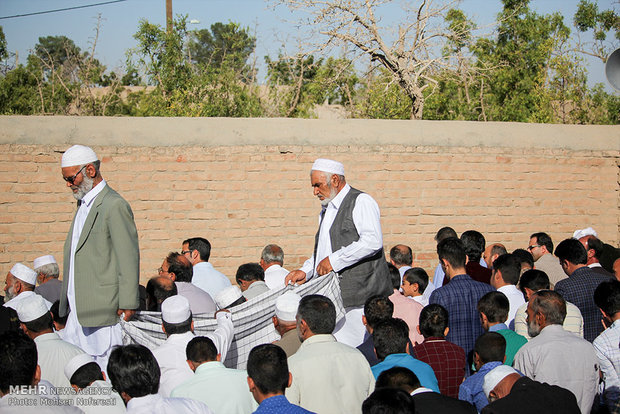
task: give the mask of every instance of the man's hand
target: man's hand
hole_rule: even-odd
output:
[[[223,308],[224,309],[220,309],[215,312],[214,317],[217,317],[217,314],[221,312],[227,313],[231,313],[229,309]]]
[[[133,317],[136,312],[136,310],[130,309],[119,309],[117,310],[117,314],[119,317],[124,313],[125,315],[123,319],[126,321],[129,321]]]
[[[317,272],[319,276],[322,276],[327,274],[334,270],[333,269],[329,259],[329,256],[327,256],[318,264],[317,268]]]
[[[301,270],[296,270],[292,271],[286,276],[285,281],[285,285],[288,285],[289,283],[294,284],[302,284],[306,282],[306,273]]]

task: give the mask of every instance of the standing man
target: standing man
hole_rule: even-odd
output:
[[[63,178],[78,202],[78,208],[64,245],[63,282],[60,300],[60,316],[69,314],[65,330],[67,340],[81,348],[94,357],[101,366],[106,366],[112,346],[123,344],[119,316],[124,315],[124,320],[130,320],[139,305],[139,249],[137,232],[132,211],[128,203],[116,192],[107,185],[100,172],[100,161],[92,148],[76,144],[63,153],[61,167]]]
[[[544,271],[548,276],[551,284],[551,288],[553,288],[557,282],[567,277],[557,259],[553,256],[554,248],[552,240],[549,235],[543,232],[531,234],[528,248],[527,249],[532,255],[535,262],[535,268]]]
[[[362,343],[365,329],[361,321],[363,304],[369,297],[378,294],[389,296],[392,292],[389,274],[384,253],[379,208],[373,197],[349,186],[345,180],[343,163],[327,159],[317,159],[312,166],[310,177],[314,195],[320,200],[322,208],[319,218],[319,229],[315,237],[314,250],[313,254],[300,269],[292,271],[286,278],[286,282],[303,283],[315,276],[321,276],[333,271],[339,274],[341,293],[346,313],[344,324],[334,334],[339,341],[355,347]]]

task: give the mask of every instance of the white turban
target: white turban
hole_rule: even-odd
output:
[[[89,147],[81,145],[74,145],[65,151],[62,157],[61,168],[84,165],[99,160],[97,156],[93,150]]]
[[[312,168],[312,170],[316,171],[320,171],[345,176],[344,168],[343,164],[337,161],[332,160],[328,159],[319,158],[314,161]]]

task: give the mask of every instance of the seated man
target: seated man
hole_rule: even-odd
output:
[[[174,281],[166,277],[160,276],[152,277],[147,283],[146,290],[146,311],[161,312],[161,305],[165,299],[178,294],[177,286]]]
[[[484,414],[538,414],[542,412],[550,414],[581,414],[575,395],[561,387],[535,381],[526,376],[522,376],[513,368],[502,364],[490,371],[485,377],[483,385],[484,392],[490,402],[480,411]]]
[[[100,367],[90,355],[84,353],[75,356],[68,362],[64,369],[64,373],[78,396],[73,398],[77,406],[87,414],[126,413],[125,405],[119,394],[113,390],[111,384],[105,381],[105,376]]]
[[[284,287],[285,285],[284,281],[286,277],[290,272],[282,267],[283,266],[284,254],[282,248],[274,244],[268,244],[263,250],[261,254],[260,265],[263,269],[265,282],[270,289],[279,289]]]
[[[5,282],[5,297],[3,306],[17,310],[18,303],[33,296],[41,296],[34,292],[37,278],[37,273],[28,267],[20,263],[16,263],[7,274]],[[51,302],[45,300],[46,305],[48,310],[51,306]]]
[[[167,337],[166,341],[154,350],[153,353],[159,365],[161,373],[161,385],[158,391],[163,396],[168,397],[174,388],[194,375],[187,363],[186,347],[190,340],[194,338],[192,314],[189,303],[186,298],[180,295],[175,295],[165,300],[162,304],[162,329]],[[225,356],[231,344],[234,330],[229,311],[219,311],[216,315],[218,326],[215,331],[207,336],[211,337],[221,355]]]
[[[259,405],[258,409],[253,414],[285,413],[290,414],[313,414],[313,413],[289,402],[284,394],[286,389],[291,385],[292,376],[288,369],[286,354],[281,348],[272,344],[263,344],[255,347],[250,351],[247,364],[247,382],[250,391]]]
[[[403,367],[393,367],[381,373],[377,379],[376,385],[376,389],[390,387],[403,389],[411,395],[415,403],[415,414],[476,414],[477,412],[474,406],[467,402],[438,393],[421,386],[418,377],[410,370]]]
[[[466,379],[461,385],[459,391],[459,399],[466,401],[476,406],[477,411],[482,410],[489,402],[486,397],[483,390],[483,383],[485,375],[494,368],[504,363],[505,357],[506,342],[503,336],[496,332],[486,332],[479,337],[476,341],[474,349],[474,362],[477,372]]]
[[[165,398],[158,394],[160,371],[156,360],[150,350],[144,346],[135,345],[118,346],[112,351],[108,362],[107,369],[114,390],[118,392],[125,403],[129,413],[146,414],[169,414],[186,413],[190,414],[197,413],[210,414],[214,413],[202,402],[183,398]]]
[[[288,291],[276,299],[275,306],[275,315],[271,318],[276,330],[280,335],[281,339],[274,342],[274,344],[281,347],[285,352],[288,358],[300,348],[301,344],[296,328],[296,317],[299,304],[302,297],[292,291]]]
[[[408,349],[408,328],[404,321],[397,319],[390,319],[379,324],[373,331],[373,339],[377,356],[382,361],[371,368],[376,379],[381,372],[395,366],[399,366],[407,368],[414,372],[424,387],[431,389],[436,392],[439,392],[438,382],[434,373],[430,365],[416,359],[407,353]]]
[[[236,275],[236,281],[243,293],[243,295],[248,301],[270,290],[264,280],[264,271],[258,263],[249,263],[239,266]]]
[[[257,406],[247,386],[247,373],[242,370],[226,368],[221,361],[221,356],[212,340],[207,337],[195,337],[187,344],[186,351],[187,363],[194,373],[194,375],[176,387],[171,393],[171,397],[182,397],[204,402],[215,414],[244,414],[252,412]]]
[[[458,398],[459,387],[463,381],[466,371],[466,357],[463,348],[446,340],[445,337],[449,329],[448,325],[449,321],[448,311],[439,304],[430,304],[423,309],[420,316],[420,332],[425,338],[422,344],[416,345],[413,349],[413,356],[419,360],[431,366],[438,380],[439,389],[442,394],[454,398]]]

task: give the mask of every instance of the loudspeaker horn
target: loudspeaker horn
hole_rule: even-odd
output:
[[[605,64],[605,71],[606,77],[608,81],[614,89],[620,91],[620,47],[610,54]]]

